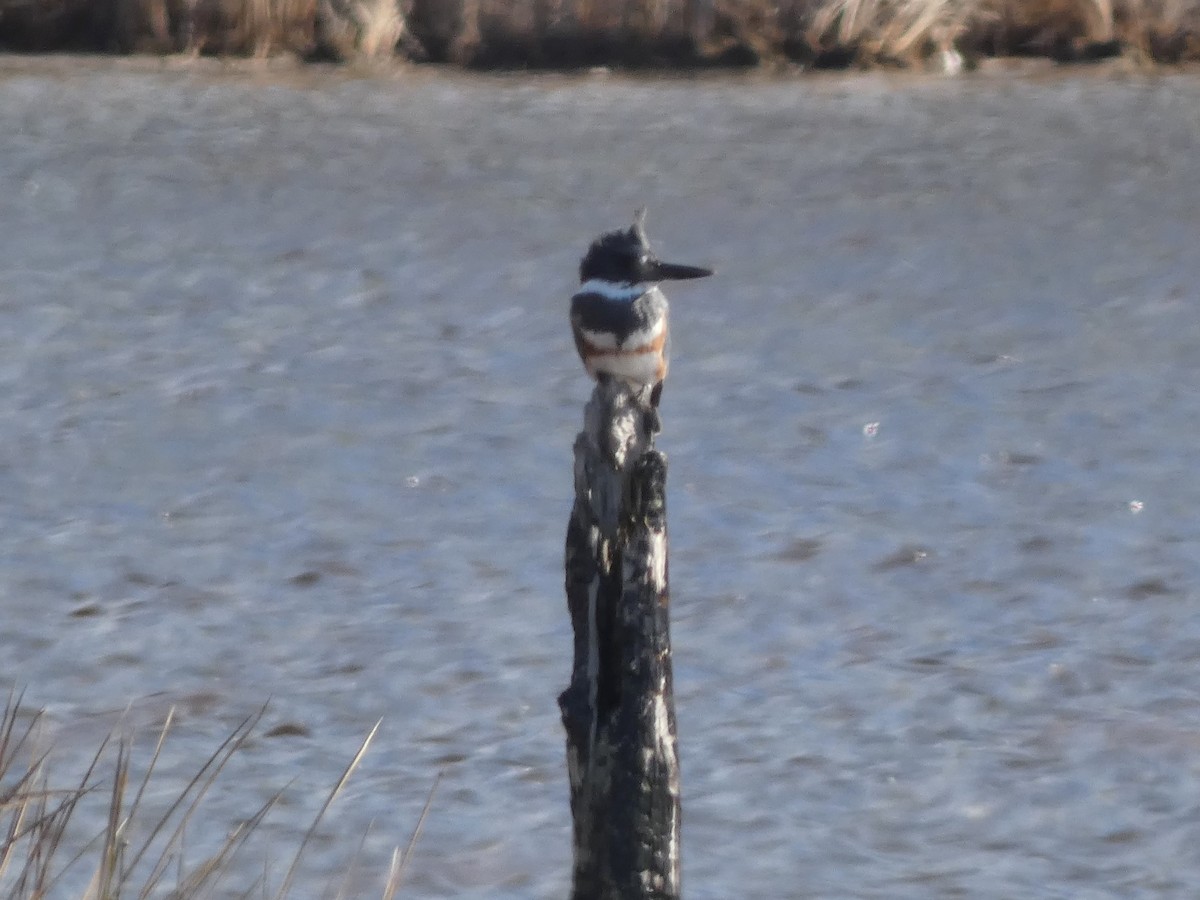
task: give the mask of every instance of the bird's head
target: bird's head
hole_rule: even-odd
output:
[[[630,285],[668,280],[682,280],[706,277],[713,274],[713,270],[707,268],[662,262],[652,255],[644,229],[645,208],[637,212],[633,225],[628,229],[604,233],[591,244],[580,265],[580,282],[599,280],[619,285]]]

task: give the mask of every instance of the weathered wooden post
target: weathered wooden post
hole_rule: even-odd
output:
[[[635,388],[621,380],[601,377],[586,408],[584,427],[574,444],[575,501],[566,535],[565,586],[574,633],[574,661],[571,682],[559,699],[566,734],[571,809],[574,822],[574,862],[572,900],[677,900],[680,896],[680,791],[669,631],[665,456],[653,447],[658,413],[649,411],[649,388]]]
[[[644,230],[645,209],[637,211],[632,228],[604,233],[594,240],[580,264],[580,287],[571,300],[571,326],[577,350],[588,374],[597,380],[574,449],[575,500],[566,535],[565,585],[574,634],[574,661],[571,682],[559,699],[565,728],[574,832],[573,900],[677,900],[680,896],[680,794],[670,647],[666,511],[666,458],[653,447],[660,424],[658,405],[668,368],[668,301],[657,285],[664,280],[692,280],[713,274],[708,268],[663,262],[653,255]]]

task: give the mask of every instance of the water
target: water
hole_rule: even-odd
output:
[[[570,447],[588,390],[565,325],[575,266],[590,237],[649,205],[648,230],[667,259],[718,267],[719,277],[674,288],[674,362],[664,401],[670,492],[675,661],[684,786],[684,887],[689,898],[1189,897],[1199,889],[1200,793],[1200,490],[1197,486],[1200,81],[1193,76],[1111,76],[657,81],[238,70],[56,60],[7,62],[0,78],[0,555],[0,687],[26,685],[29,706],[44,706],[63,782],[117,723],[148,740],[172,706],[179,716],[153,800],[168,800],[238,722],[270,699],[263,726],[219,782],[190,835],[194,856],[294,777],[261,847],[236,863],[228,889],[251,883],[269,851],[278,871],[373,722],[385,719],[375,744],[311,846],[294,896],[326,897],[371,822],[354,891],[372,897],[393,844],[405,842],[437,771],[446,771],[403,893],[410,898],[563,898],[569,879],[569,814],[557,696],[569,677],[570,632],[561,589],[561,543],[570,502]]]

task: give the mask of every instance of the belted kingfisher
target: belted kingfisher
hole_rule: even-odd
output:
[[[657,285],[659,281],[703,278],[713,274],[712,269],[661,262],[652,255],[644,229],[645,209],[641,209],[629,229],[606,232],[592,242],[580,265],[580,289],[572,296],[570,316],[575,345],[589,375],[598,380],[605,375],[620,378],[635,388],[652,385],[650,408],[657,409],[668,367],[669,348],[668,301]]]

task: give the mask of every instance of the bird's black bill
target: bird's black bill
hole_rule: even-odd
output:
[[[706,268],[653,261],[648,264],[650,278],[647,280],[684,280],[695,279],[709,276],[713,274],[713,270]]]

